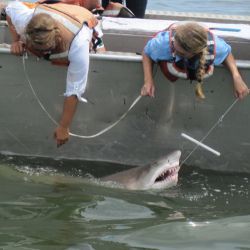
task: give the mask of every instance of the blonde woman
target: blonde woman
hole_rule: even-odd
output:
[[[65,97],[63,111],[59,124],[54,131],[54,135],[57,145],[60,146],[67,142],[69,138],[69,128],[76,110],[78,101],[86,101],[82,96],[85,91],[87,81],[89,66],[89,57],[90,43],[93,37],[93,31],[97,23],[97,19],[85,8],[78,6],[59,3],[47,5],[48,4],[40,4],[35,8],[30,8],[21,2],[14,1],[8,4],[6,8],[7,19],[12,35],[13,41],[11,46],[11,50],[13,54],[19,55],[23,53],[24,49],[28,50],[39,57],[43,57],[57,64],[68,66],[67,73]]]
[[[224,64],[229,70],[232,76],[234,86],[235,96],[241,99],[249,94],[249,90],[242,78],[238,70],[233,56],[231,52],[231,47],[222,39],[218,37],[202,26],[195,22],[186,22],[184,23],[177,23],[172,25],[166,30],[158,33],[155,37],[148,41],[144,49],[143,54],[144,84],[141,90],[141,95],[145,96],[147,95],[153,97],[155,94],[155,88],[152,71],[153,65],[155,63],[159,63],[164,74],[170,81],[175,81],[180,78],[198,81],[197,90],[197,95],[202,98],[205,98],[200,87],[206,77],[208,77],[213,74],[214,65]]]

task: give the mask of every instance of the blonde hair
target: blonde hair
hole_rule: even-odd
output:
[[[196,75],[197,81],[202,84],[205,73],[206,54],[207,55],[208,54],[207,47],[207,39],[208,41],[207,33],[206,29],[197,23],[193,22],[188,23],[181,24],[176,26],[175,28],[176,32],[174,38],[183,49],[195,55],[199,55],[200,56],[198,69],[197,68]]]
[[[26,28],[26,34],[27,44],[33,48],[37,48],[37,47],[42,45],[46,45],[46,47],[50,47],[55,48],[57,44],[61,41],[61,37],[59,29],[55,20],[49,15],[44,13],[41,13],[36,15],[31,19]]]

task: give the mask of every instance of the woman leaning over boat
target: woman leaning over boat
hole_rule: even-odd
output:
[[[93,31],[98,22],[91,12],[84,8],[79,6],[59,3],[47,5],[48,4],[39,4],[34,8],[30,8],[21,2],[16,1],[8,4],[6,8],[7,19],[13,40],[11,47],[11,52],[17,55],[21,55],[26,49],[39,57],[43,57],[46,59],[51,60],[53,64],[64,65],[68,66],[66,84],[66,89],[63,110],[59,123],[54,132],[54,135],[57,145],[60,146],[67,142],[69,138],[69,128],[76,110],[78,101],[86,101],[82,96],[85,91],[87,81],[89,66],[89,57],[90,43],[93,37]]]
[[[174,81],[180,78],[198,81],[197,82],[196,89],[196,93],[200,98],[204,98],[201,86],[203,82],[204,78],[208,77],[213,74],[214,65],[224,64],[229,70],[232,76],[234,89],[236,97],[241,99],[249,94],[249,90],[242,78],[238,70],[233,56],[231,52],[231,47],[222,39],[216,36],[207,29],[195,22],[182,22],[171,25],[167,30],[158,33],[155,37],[148,41],[144,49],[143,54],[144,84],[141,90],[141,95],[147,95],[153,97],[155,93],[155,87],[153,77],[153,63],[159,63],[162,71],[169,81]]]

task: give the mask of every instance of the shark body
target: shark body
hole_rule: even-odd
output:
[[[177,184],[178,179],[179,163],[179,159],[181,155],[181,151],[175,151],[160,159],[154,163],[144,167],[137,167],[116,173],[99,179],[99,180],[94,178],[94,183],[99,184],[105,184],[105,186],[114,186],[108,184],[116,184],[115,186],[131,190],[163,189],[171,187]],[[32,168],[22,167],[13,168],[1,166],[0,171],[0,175],[7,178],[16,180],[21,179],[34,182],[48,184],[57,184],[86,183],[86,181],[92,181],[93,179],[63,175],[53,172],[52,175],[42,171],[38,172]]]

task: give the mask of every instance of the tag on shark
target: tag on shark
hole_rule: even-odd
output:
[[[127,189],[134,190],[162,189],[171,187],[176,185],[178,181],[178,173],[180,168],[179,164],[181,153],[182,152],[178,150],[171,153],[166,156],[161,158],[151,165],[144,167],[138,167],[130,169],[110,175],[104,177],[99,180],[102,182],[107,182],[116,183],[120,186]]]

